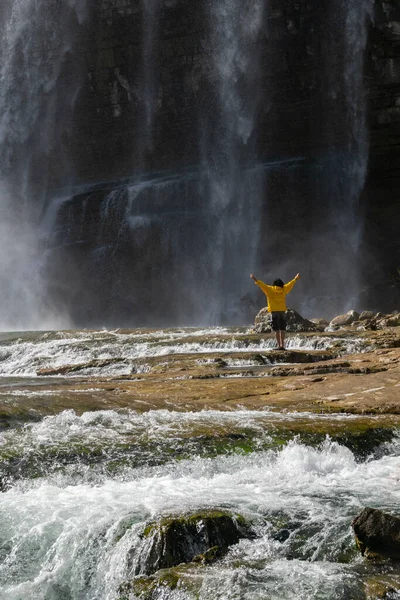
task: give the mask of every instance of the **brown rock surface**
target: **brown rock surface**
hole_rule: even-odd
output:
[[[273,351],[246,352],[242,350],[237,352],[212,351],[208,353],[174,354],[139,359],[134,362],[131,375],[95,377],[82,374],[64,378],[41,378],[34,384],[21,383],[12,390],[35,391],[32,397],[3,396],[0,412],[0,421],[6,422],[11,419],[37,419],[72,407],[79,413],[90,410],[129,408],[140,411],[163,408],[185,411],[206,409],[235,410],[239,408],[323,412],[347,412],[361,414],[375,414],[400,415],[400,329],[395,328],[380,331],[355,333],[350,330],[339,333],[301,334],[300,338],[311,338],[318,343],[328,339],[332,349],[323,351],[300,350],[283,352]],[[243,334],[240,339],[244,343],[254,343],[269,336]],[[359,351],[353,354],[346,354],[346,344],[355,343]],[[46,391],[42,396],[37,392],[41,390]]]

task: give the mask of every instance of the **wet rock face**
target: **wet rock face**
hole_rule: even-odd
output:
[[[210,148],[221,128],[213,63],[213,49],[209,7],[213,2],[114,0],[90,1],[92,16],[82,37],[83,82],[74,112],[74,128],[69,137],[72,168],[80,183],[108,181],[108,186],[79,194],[60,210],[54,236],[55,253],[47,268],[53,305],[63,307],[77,325],[104,323],[132,325],[132,313],[140,324],[190,321],[196,309],[196,295],[176,303],[192,280],[180,271],[183,256],[195,265],[198,248],[208,244],[209,219],[201,216],[208,195],[204,180],[204,140],[208,133]],[[346,101],[342,83],[347,54],[343,50],[343,36],[334,13],[351,0],[334,5],[326,0],[295,2],[273,0],[266,11],[256,52],[261,55],[254,96],[259,102],[251,140],[257,164],[278,158],[289,159],[290,171],[281,166],[265,174],[259,188],[262,192],[261,229],[265,231],[258,254],[274,258],[282,242],[289,257],[310,256],[308,228],[310,222],[323,229],[327,210],[320,193],[346,148]],[[375,272],[369,261],[365,268],[366,293],[359,307],[378,307],[395,293],[386,284],[387,275],[397,269],[397,225],[400,217],[397,199],[400,128],[398,86],[400,51],[398,27],[399,18],[396,3],[376,0],[376,16],[369,26],[371,40],[367,52],[367,77],[371,141],[370,174],[361,203],[367,220],[365,256],[376,256]],[[163,171],[178,175],[177,183],[144,188],[134,205],[137,226],[126,220],[124,206],[130,207],[129,190],[118,196],[117,209],[109,213],[108,192],[120,192],[125,178],[145,174],[148,179]],[[235,322],[247,324],[252,302],[244,296],[236,310],[242,316]],[[238,170],[247,164],[248,147],[239,141]],[[162,287],[165,302],[160,302],[151,290]],[[64,279],[74,281],[71,291],[65,292]],[[101,257],[102,278],[93,257]],[[211,273],[206,269],[203,286],[208,285]],[[148,282],[151,261],[151,282],[139,287],[137,281]],[[393,299],[388,304],[383,310],[393,310]],[[302,159],[294,170],[290,162]],[[173,244],[172,232],[179,231]],[[187,178],[186,168],[194,172]],[[271,222],[279,224],[273,232]],[[99,247],[99,230],[103,237]]]
[[[225,553],[230,546],[237,543],[241,538],[252,537],[251,531],[241,516],[221,511],[206,511],[187,516],[164,518],[160,522],[148,525],[143,536],[148,539],[136,569],[136,575],[150,575],[159,570],[194,561],[199,562],[209,562]]]
[[[390,558],[397,561],[400,560],[400,518],[373,508],[366,508],[353,520],[352,525],[358,546],[362,554],[368,558]]]

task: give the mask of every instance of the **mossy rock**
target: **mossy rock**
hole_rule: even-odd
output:
[[[195,598],[200,589],[203,581],[203,575],[196,566],[190,564],[188,565],[182,565],[168,569],[163,569],[152,575],[148,576],[138,576],[131,580],[123,583],[118,590],[119,593],[118,600],[130,600],[133,596],[141,600],[156,600],[164,597],[165,590],[183,589],[189,591]]]
[[[119,590],[120,596],[120,600],[129,600],[132,594],[141,599],[146,600],[152,600],[158,596],[157,592],[159,588],[165,587],[173,590],[178,586],[179,578],[177,574],[170,570],[161,571],[155,576],[148,576],[138,577],[131,581],[122,584]]]
[[[142,535],[146,539],[136,571],[137,575],[150,575],[159,570],[190,562],[196,557],[199,561],[210,562],[223,555],[229,548],[243,538],[250,538],[254,537],[252,530],[241,515],[219,510],[204,510],[193,514],[175,517],[164,517],[160,521],[148,524]]]

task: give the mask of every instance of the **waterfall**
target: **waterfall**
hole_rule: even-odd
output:
[[[311,291],[318,296],[325,296],[326,314],[331,316],[357,307],[361,284],[362,239],[364,215],[361,198],[366,179],[369,154],[366,90],[364,79],[367,39],[373,12],[373,0],[345,0],[330,7],[327,26],[330,30],[326,40],[325,61],[324,67],[328,93],[325,99],[325,108],[322,112],[322,129],[327,137],[328,154],[319,161],[319,168],[316,174],[317,192],[315,214],[321,213],[321,222],[314,233],[309,253],[313,260],[312,280],[318,282],[316,289]],[[312,299],[309,307],[313,312]]]
[[[367,41],[368,25],[373,16],[374,0],[358,0],[347,3],[347,11],[345,25],[345,53],[347,57],[344,70],[344,84],[350,130],[348,142],[348,153],[351,158],[348,170],[349,186],[349,199],[353,216],[360,215],[359,198],[366,180],[369,151],[369,142],[367,128],[367,114],[366,95],[364,83],[364,64]],[[360,241],[359,236],[356,236],[356,249]],[[359,224],[354,223],[356,230],[361,228]]]
[[[259,98],[260,63],[260,38],[264,22],[265,4],[262,0],[252,2],[237,0],[223,0],[209,3],[209,37],[211,72],[210,107],[209,112],[201,122],[203,166],[205,173],[205,193],[209,208],[209,218],[214,228],[206,251],[212,268],[210,285],[213,290],[213,313],[209,314],[209,319],[219,320],[223,313],[231,319],[236,318],[231,303],[236,302],[248,287],[239,281],[245,282],[245,274],[255,268],[255,257],[259,233],[261,202],[261,186],[256,173],[250,169],[255,165],[255,131]]]
[[[293,275],[307,261],[310,301],[298,307],[315,317],[315,306],[326,308],[328,297],[332,311],[353,308],[359,286],[360,241],[362,234],[359,200],[366,178],[368,150],[363,74],[368,22],[374,3],[342,0],[315,16],[311,5],[277,9],[260,0],[205,2],[189,10],[175,1],[154,0],[116,7],[112,2],[94,8],[88,1],[67,0],[60,11],[57,0],[6,0],[1,9],[0,167],[2,260],[0,264],[0,308],[4,327],[13,328],[108,324],[182,324],[243,323],[244,302],[251,293],[247,273],[259,270],[262,277]],[[294,139],[294,147],[312,146],[315,171],[307,174],[306,194],[298,193],[299,179],[292,162],[301,158],[288,142]],[[315,128],[308,121],[305,130],[295,122],[299,106],[300,121],[314,117],[290,96],[280,111],[280,97],[297,93],[297,65],[304,71],[299,78],[306,102],[321,104]],[[319,20],[325,47],[313,44]],[[336,290],[346,285],[347,307]],[[299,43],[307,58],[294,56]],[[121,23],[126,27],[123,40],[117,39]],[[70,190],[76,183],[82,186],[74,198]],[[285,118],[294,121],[286,129]],[[316,298],[322,288],[324,299]]]
[[[0,201],[1,221],[0,300],[1,328],[48,327],[60,321],[56,310],[52,315],[46,299],[46,277],[43,273],[38,225],[45,202],[48,189],[62,178],[65,183],[71,175],[69,162],[66,158],[73,111],[79,89],[79,64],[73,60],[73,48],[79,27],[86,15],[86,0],[69,0],[61,4],[55,0],[4,0],[1,9],[0,34]]]
[[[159,37],[160,15],[162,4],[161,0],[142,0],[143,22],[143,47],[142,51],[143,87],[143,97],[145,108],[145,125],[149,139],[148,144],[151,151],[153,141],[152,136],[152,131],[155,113],[157,107],[159,68]]]

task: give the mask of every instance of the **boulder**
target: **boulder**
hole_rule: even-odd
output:
[[[267,307],[263,307],[256,316],[254,325],[253,330],[256,333],[269,333],[272,331],[270,319],[270,314],[267,309]]]
[[[359,316],[359,321],[370,320],[374,318],[376,314],[375,312],[371,311],[362,311]]]
[[[362,554],[368,558],[390,558],[394,560],[400,560],[400,518],[384,512],[380,510],[367,507],[352,521],[352,525],[357,544]]]
[[[215,510],[207,510],[189,515],[173,517],[164,517],[159,521],[148,525],[143,534],[145,542],[140,558],[135,570],[135,575],[150,575],[161,569],[173,567],[182,563],[188,563],[194,560],[211,562],[224,554],[231,545],[235,544],[242,538],[254,537],[252,532],[242,516],[225,511]]]
[[[314,323],[304,318],[294,310],[289,308],[286,312],[287,327],[287,331],[292,332],[311,332],[318,331],[318,326]],[[270,319],[270,314],[265,306],[256,316],[253,331],[256,333],[268,333],[272,331]]]
[[[326,327],[330,326],[329,325],[329,322],[326,320],[322,318],[314,318],[310,320],[310,321],[316,325],[318,331],[324,331]]]
[[[287,330],[291,332],[313,332],[318,330],[317,325],[311,321],[306,319],[303,317],[293,309],[289,308],[286,313],[287,326]]]
[[[332,327],[337,326],[341,327],[344,326],[349,325],[358,320],[359,320],[359,313],[358,313],[354,310],[350,310],[345,314],[339,315],[333,319],[331,320],[330,325]]]
[[[387,315],[377,321],[377,328],[380,329],[385,329],[388,327],[396,327],[400,326],[400,315]]]

